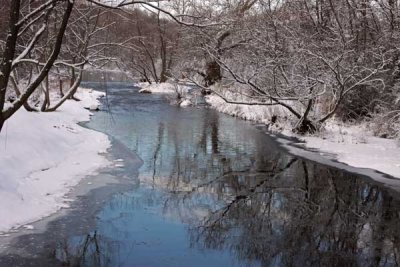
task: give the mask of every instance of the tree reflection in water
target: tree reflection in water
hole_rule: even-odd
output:
[[[196,153],[203,152],[195,157],[181,157],[176,148],[175,166],[168,178],[168,190],[173,193],[166,201],[164,211],[173,210],[190,225],[189,233],[192,246],[211,249],[229,249],[234,252],[238,259],[247,262],[260,261],[262,266],[278,265],[293,266],[315,265],[324,266],[375,266],[398,265],[400,244],[398,227],[400,202],[384,189],[364,178],[287,155],[259,144],[250,156],[241,149],[227,155],[218,152],[218,146],[225,146],[218,138],[218,128],[212,120],[206,123]],[[198,208],[204,208],[203,217],[198,217]],[[207,140],[211,140],[211,151],[207,150]],[[190,166],[190,171],[181,168]],[[205,165],[208,171],[204,173]],[[192,214],[187,216],[189,210]]]
[[[239,259],[244,260],[261,261],[263,266],[277,265],[296,266],[312,265],[333,266],[375,266],[398,265],[399,249],[399,231],[397,226],[399,201],[394,199],[387,193],[350,175],[300,160],[292,159],[288,163],[280,164],[269,173],[238,173],[226,175],[220,180],[206,186],[210,187],[228,187],[231,199],[219,208],[214,210],[199,223],[191,227],[190,234],[193,245],[216,249],[228,248],[234,251]]]
[[[96,230],[93,234],[89,234],[85,237],[79,240],[75,240],[76,243],[71,246],[67,241],[59,242],[57,247],[54,253],[54,257],[63,262],[63,266],[105,266],[104,263],[108,261],[101,256],[99,241]]]
[[[144,162],[140,172],[141,190],[148,187],[143,195],[135,193],[118,196],[104,207],[104,211],[99,216],[98,232],[78,239],[68,239],[68,246],[59,246],[56,254],[67,262],[90,266],[114,266],[132,253],[137,253],[130,263],[142,258],[144,263],[152,257],[140,258],[142,250],[150,254],[161,249],[168,251],[170,243],[161,247],[152,243],[145,248],[139,247],[135,240],[138,235],[147,242],[158,235],[179,233],[179,242],[184,243],[179,249],[186,246],[185,240],[189,239],[187,246],[199,251],[230,251],[240,264],[270,266],[398,266],[400,243],[400,229],[397,225],[399,221],[400,203],[398,193],[387,190],[368,179],[291,156],[279,149],[276,144],[261,132],[248,125],[220,115],[212,110],[199,110],[189,114],[169,108],[168,112],[163,109],[159,118],[137,110],[137,117],[127,116],[122,126],[126,132],[129,125],[134,125],[133,131],[125,133],[130,149],[137,152]],[[142,233],[140,226],[157,221],[156,232]],[[174,228],[178,220],[180,229],[188,225],[188,231],[182,234]],[[175,251],[179,263],[186,258]],[[151,209],[152,215],[135,211]],[[204,257],[200,254],[186,254],[191,256]],[[174,221],[174,226],[169,225],[167,220]],[[115,129],[120,129],[117,119]],[[167,221],[160,221],[158,217],[163,217]],[[135,107],[145,109],[138,103]]]

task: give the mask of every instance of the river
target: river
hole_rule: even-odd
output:
[[[261,266],[397,266],[400,255],[400,198],[399,193],[387,188],[368,178],[290,155],[262,130],[251,123],[236,119],[204,107],[181,108],[170,105],[163,95],[138,94],[138,88],[126,84],[111,83],[90,85],[100,90],[107,89],[108,97],[103,99],[103,107],[83,126],[109,134],[113,145],[107,156],[114,166],[105,168],[95,175],[86,178],[70,196],[76,200],[57,214],[34,224],[35,230],[25,230],[11,236],[0,254],[0,266]]]

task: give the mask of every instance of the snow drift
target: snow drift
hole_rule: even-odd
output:
[[[90,120],[90,111],[85,109],[98,104],[97,98],[101,97],[102,93],[89,90],[80,89],[76,95],[82,102],[68,101],[56,112],[48,113],[32,113],[21,109],[11,118],[7,121],[0,135],[0,231],[3,232],[40,219],[67,205],[65,197],[66,193],[84,177],[107,165],[108,161],[101,154],[111,145],[106,135],[81,127],[76,123]]]

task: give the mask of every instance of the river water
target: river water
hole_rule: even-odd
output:
[[[387,189],[368,178],[292,156],[280,148],[274,140],[252,124],[200,107],[182,108],[171,106],[164,96],[138,93],[138,88],[116,83],[91,85],[101,90],[107,89],[108,97],[103,99],[103,106],[85,126],[108,134],[113,141],[113,146],[108,156],[113,165],[84,180],[71,196],[77,199],[56,215],[34,224],[35,230],[25,230],[10,237],[0,256],[0,266],[260,266],[397,266],[400,256],[400,198],[397,192]]]

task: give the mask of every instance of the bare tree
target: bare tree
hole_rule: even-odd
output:
[[[348,116],[368,114],[374,109],[373,100],[379,93],[387,90],[387,83],[395,84],[399,79],[387,74],[398,70],[398,47],[391,45],[396,35],[392,29],[393,19],[389,12],[380,6],[394,9],[397,5],[383,2],[378,6],[369,1],[321,1],[295,1],[274,3],[267,1],[248,2],[257,6],[257,10],[247,14],[232,12],[234,21],[241,21],[240,25],[234,24],[233,30],[221,31],[216,34],[214,45],[201,45],[211,59],[206,64],[208,71],[204,72],[196,71],[207,80],[202,87],[206,90],[208,85],[218,82],[228,88],[238,88],[234,93],[244,96],[245,100],[229,99],[222,93],[211,89],[229,103],[253,105],[282,106],[295,121],[294,129],[300,133],[315,132],[319,126],[335,115]],[[238,1],[247,9],[247,1]],[[212,30],[207,31],[212,34]]]
[[[6,94],[11,74],[13,69],[23,62],[30,62],[31,60],[26,58],[33,49],[44,32],[47,26],[47,19],[49,15],[53,10],[56,4],[60,1],[52,0],[47,1],[35,8],[24,16],[20,16],[22,11],[21,0],[12,0],[10,4],[10,11],[8,25],[8,33],[1,61],[0,78],[0,131],[5,121],[9,118],[27,101],[30,96],[47,76],[50,70],[57,58],[61,50],[63,39],[74,4],[74,1],[61,1],[65,5],[60,25],[56,34],[54,43],[52,50],[43,67],[41,67],[39,73],[12,104],[5,106]],[[27,29],[38,23],[42,23],[30,40],[29,44],[22,51],[18,53],[17,49],[19,37],[25,33]]]

